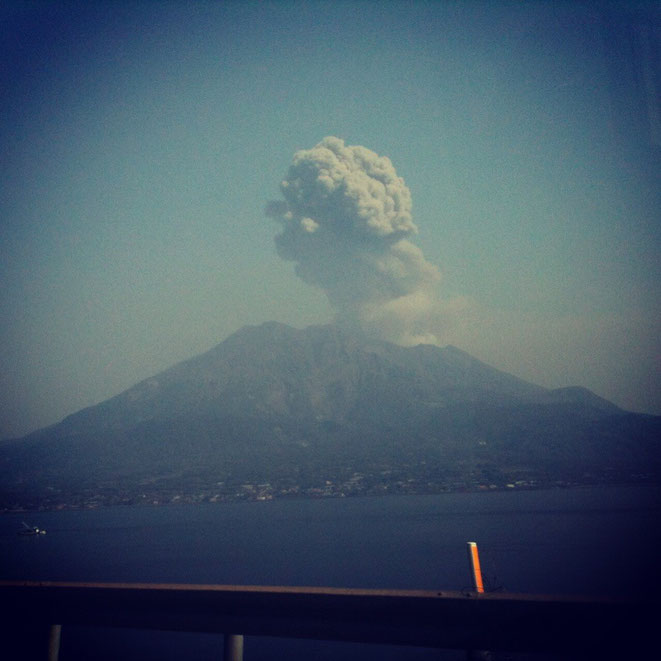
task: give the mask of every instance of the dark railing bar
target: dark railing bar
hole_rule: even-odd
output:
[[[10,607],[3,621],[4,635],[24,629],[27,623],[34,627],[49,627],[54,624],[223,633],[227,635],[225,641],[226,658],[239,661],[244,635],[253,635],[390,644],[468,650],[551,652],[572,650],[586,658],[610,658],[615,651],[630,659],[636,653],[652,649],[651,614],[658,611],[649,594],[639,600],[497,593],[342,588],[122,583],[89,583],[18,581],[0,581],[0,603]],[[60,632],[50,631],[53,641]]]

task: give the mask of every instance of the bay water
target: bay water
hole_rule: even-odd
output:
[[[148,582],[457,590],[471,588],[466,542],[477,541],[487,589],[529,593],[631,596],[655,589],[659,578],[657,555],[661,540],[661,486],[609,486],[532,491],[522,490],[454,494],[286,500],[149,507],[121,507],[90,510],[3,514],[0,518],[0,579]],[[63,631],[61,661],[77,659],[222,659],[222,635],[164,633],[72,627]],[[268,659],[413,659],[466,658],[463,653],[440,655],[436,650],[250,637],[245,642],[245,661]],[[46,529],[48,534],[31,537],[16,535],[23,522]]]

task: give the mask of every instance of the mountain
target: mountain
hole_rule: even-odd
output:
[[[589,480],[655,478],[661,475],[661,417],[629,413],[581,387],[548,390],[491,367],[454,347],[419,346],[407,348],[374,340],[335,326],[315,326],[299,330],[275,322],[241,329],[210,351],[174,366],[97,405],[82,410],[45,429],[0,444],[0,507],[38,506],[268,496],[283,494],[337,494],[432,491],[481,486],[530,485]]]

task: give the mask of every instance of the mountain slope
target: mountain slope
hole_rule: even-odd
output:
[[[522,475],[529,481],[575,479],[585,474],[626,476],[661,472],[657,438],[661,436],[660,418],[627,413],[583,388],[544,389],[486,365],[457,348],[421,345],[409,349],[369,339],[334,326],[318,326],[300,330],[272,322],[240,330],[210,351],[176,365],[110,399],[72,415],[56,425],[0,445],[1,499],[4,505],[23,502],[28,491],[33,501],[97,497],[99,493],[124,493],[129,500],[141,491],[162,494],[169,479],[168,489],[228,490],[246,482],[270,483],[272,491],[300,493],[307,486],[344,484],[360,475],[364,483],[405,483],[432,490],[487,482],[502,484]]]

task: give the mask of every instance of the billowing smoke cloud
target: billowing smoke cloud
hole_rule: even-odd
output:
[[[390,160],[360,146],[348,146],[338,137],[326,137],[312,149],[296,152],[286,178],[280,187],[284,200],[268,203],[266,214],[282,224],[282,231],[275,239],[279,256],[296,263],[296,272],[305,282],[323,288],[342,320],[359,324],[365,331],[402,344],[435,343],[436,339],[430,331],[436,313],[433,290],[440,277],[438,268],[426,261],[420,249],[409,240],[418,230],[411,217],[411,198],[409,189],[397,174]]]

